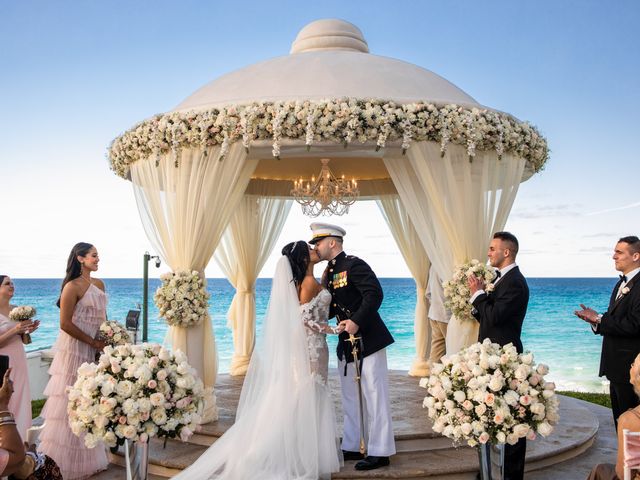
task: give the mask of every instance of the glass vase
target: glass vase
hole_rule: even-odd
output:
[[[124,449],[126,468],[126,480],[147,480],[148,474],[148,464],[149,442],[137,442],[125,439]]]
[[[504,480],[504,444],[498,444],[494,445],[489,442],[485,444],[478,444],[478,451],[480,470],[480,480]]]

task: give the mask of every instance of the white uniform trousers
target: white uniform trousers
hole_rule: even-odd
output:
[[[390,456],[396,453],[389,398],[388,374],[386,353],[386,349],[382,349],[364,358],[361,375],[361,381],[363,397],[365,432],[365,440],[367,447],[367,454],[374,456]],[[358,391],[355,379],[355,368],[353,362],[347,364],[347,376],[344,375],[345,360],[340,360],[338,364],[338,372],[340,376],[343,409],[344,413],[344,431],[341,449],[354,452],[359,451],[360,439],[360,424]]]

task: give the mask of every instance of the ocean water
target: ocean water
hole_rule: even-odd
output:
[[[530,302],[523,329],[524,348],[534,353],[536,361],[546,363],[550,366],[549,378],[557,383],[560,388],[588,391],[605,391],[605,382],[597,376],[600,355],[601,337],[594,335],[587,324],[572,314],[582,302],[602,312],[606,308],[610,293],[616,280],[608,278],[529,278]],[[416,297],[414,281],[407,278],[381,278],[381,282],[385,296],[380,312],[396,341],[388,350],[389,368],[408,370],[415,355],[413,328]],[[33,334],[33,343],[27,347],[29,351],[47,347],[53,344],[58,334],[59,311],[55,304],[59,293],[60,279],[14,279],[16,290],[12,303],[32,305],[37,309],[41,324],[40,329]],[[226,313],[235,291],[226,279],[208,279],[208,288],[210,295],[210,310],[219,354],[220,372],[227,372],[233,351],[232,332],[227,326]],[[104,279],[109,298],[108,317],[123,322],[127,312],[142,302],[142,279]],[[152,301],[153,293],[160,283],[158,279],[149,279],[149,340],[162,343],[167,329]],[[259,336],[267,305],[271,283],[271,279],[258,279],[256,287],[257,331]],[[330,335],[330,349],[334,350],[336,339]],[[335,355],[332,359],[335,367]]]

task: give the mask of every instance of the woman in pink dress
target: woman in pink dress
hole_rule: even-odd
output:
[[[91,449],[86,447],[83,439],[73,434],[68,423],[66,386],[73,385],[77,377],[77,370],[84,362],[94,362],[96,353],[104,348],[104,342],[95,339],[99,326],[106,318],[106,306],[107,300],[102,280],[91,278],[91,272],[97,271],[99,260],[98,253],[93,245],[86,243],[78,243],[73,248],[70,254],[58,304],[60,308],[60,332],[54,347],[55,356],[49,371],[51,377],[44,392],[47,401],[42,412],[45,423],[40,436],[40,450],[55,460],[61,470],[64,480],[82,479],[107,468],[108,462],[104,445],[100,444]]]
[[[9,313],[16,306],[9,303],[14,294],[15,290],[10,277],[0,274],[0,355],[5,355],[9,357],[9,364],[12,369],[11,378],[14,384],[14,392],[9,403],[9,410],[15,417],[17,429],[24,441],[27,431],[31,426],[31,397],[29,385],[27,363],[24,347],[21,336],[25,333],[32,333],[38,326],[40,322],[31,320],[20,322],[14,321],[9,318]]]

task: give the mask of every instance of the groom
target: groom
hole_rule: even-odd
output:
[[[342,447],[345,460],[359,460],[355,466],[355,470],[370,470],[389,465],[389,456],[396,453],[393,433],[389,398],[386,347],[394,341],[378,312],[383,296],[380,284],[375,274],[362,259],[343,253],[343,241],[346,231],[341,227],[324,223],[311,223],[313,237],[309,243],[313,245],[321,260],[327,260],[328,264],[323,275],[323,283],[333,297],[328,318],[335,316],[344,331],[339,335],[337,349],[344,416],[344,430]],[[361,382],[362,388],[365,430],[367,437],[367,454],[365,458],[359,453],[360,435],[360,421],[358,392],[355,380],[355,368],[349,340],[350,334],[362,337]]]
[[[468,284],[472,295],[469,301],[474,306],[473,315],[479,323],[479,341],[489,338],[493,342],[503,346],[509,343],[514,345],[519,353],[523,353],[523,346],[521,340],[521,332],[527,309],[529,297],[529,289],[525,278],[520,271],[516,263],[516,257],[519,247],[517,238],[509,232],[496,232],[490,244],[487,255],[490,263],[497,271],[493,291],[489,293],[484,292],[485,284],[475,276],[468,277]],[[526,446],[526,439],[522,438],[514,445],[506,445],[505,450],[505,480],[522,480],[524,473]]]

